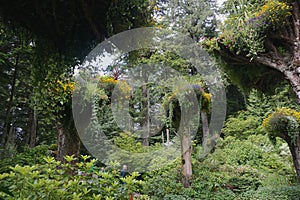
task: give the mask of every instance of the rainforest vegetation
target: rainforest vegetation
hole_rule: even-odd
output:
[[[156,200],[217,199],[247,200],[251,199],[300,200],[300,4],[298,0],[228,0],[224,1],[206,0],[79,0],[10,1],[3,0],[0,4],[0,146],[0,199],[104,199],[152,199]],[[121,54],[104,48],[103,55],[110,55],[111,63],[100,62],[88,63],[88,60],[105,41],[122,44],[128,48],[138,44],[144,47]],[[193,49],[201,49],[205,54],[193,54],[197,59],[206,54],[214,68],[207,77],[199,68],[201,64],[187,59],[178,52],[190,53]],[[147,48],[146,39],[152,34],[142,35],[151,26],[162,35],[159,39],[152,37],[156,44],[155,48]],[[221,130],[213,130],[215,118],[221,119]],[[172,42],[172,48],[166,48],[167,41]],[[221,101],[217,101],[216,96],[225,96]],[[185,45],[183,37],[192,42]],[[120,37],[129,30],[127,37]],[[123,38],[117,41],[112,38]]]

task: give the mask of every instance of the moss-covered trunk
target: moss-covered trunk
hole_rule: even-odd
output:
[[[72,111],[70,106],[66,106],[64,112],[64,116],[57,125],[58,138],[57,141],[58,146],[57,155],[57,159],[62,162],[66,162],[65,161],[64,157],[67,155],[75,155],[76,159],[79,155],[80,145],[80,139],[76,130],[73,118]]]

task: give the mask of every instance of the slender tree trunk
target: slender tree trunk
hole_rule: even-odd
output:
[[[186,188],[190,187],[191,183],[190,182],[192,175],[191,150],[191,138],[190,131],[188,127],[185,127],[184,134],[183,132],[181,140],[182,156],[182,167],[183,179],[182,181],[185,188]]]
[[[142,110],[143,108],[142,115],[142,131],[143,129],[142,138],[142,142],[144,146],[149,146],[150,125],[149,106],[148,90],[146,85],[144,84],[142,87]]]
[[[170,143],[170,133],[169,129],[166,129],[167,145],[171,144]]]
[[[28,118],[28,124],[26,133],[24,137],[24,143],[27,145],[29,145],[30,141],[31,128],[32,118],[33,113],[32,109],[29,109]]]
[[[15,144],[15,140],[16,134],[15,127],[14,126],[10,126],[9,133],[7,139],[7,144],[8,144],[12,146],[16,146],[13,144]]]
[[[36,142],[37,128],[37,117],[36,110],[34,107],[31,118],[30,134],[30,138],[29,147],[31,148],[35,147]]]
[[[29,112],[28,121],[28,125],[26,134],[24,138],[24,142],[25,144],[30,146],[31,142],[31,138],[33,137],[32,134],[36,134],[36,122],[35,119],[36,121],[35,113],[33,109],[30,109]],[[33,139],[35,140],[35,136]],[[34,128],[35,130],[33,130]]]
[[[200,112],[201,116],[202,128],[202,144],[203,148],[205,148],[207,143],[208,135],[209,137],[209,132],[208,119],[207,112],[205,110],[201,110],[201,114]]]
[[[300,184],[300,137],[298,136],[296,141],[294,143],[292,142],[289,143],[289,147],[292,155],[294,167],[295,167],[297,178],[298,183]]]
[[[286,133],[283,133],[278,136],[281,138],[285,141],[286,141],[289,147],[290,151],[292,155],[293,162],[296,174],[298,183],[300,184],[300,137],[299,133],[295,141]],[[298,99],[299,101],[299,98]]]
[[[16,135],[15,127],[14,126],[10,126],[10,127],[7,139],[5,152],[6,156],[10,157],[13,156],[14,156],[16,147],[15,139]]]

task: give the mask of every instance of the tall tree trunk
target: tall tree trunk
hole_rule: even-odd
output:
[[[294,167],[295,167],[297,178],[298,183],[300,184],[300,137],[298,136],[295,142],[289,142],[289,147],[292,155]]]
[[[15,146],[16,131],[15,127],[14,126],[10,126],[9,134],[8,135],[7,140],[7,144],[12,145],[10,146]]]
[[[31,137],[34,120],[34,113],[33,109],[29,109],[28,118],[28,124],[27,131],[24,137],[24,142],[25,144],[30,146]]]
[[[150,103],[148,95],[148,90],[146,85],[145,83],[142,87],[142,131],[143,129],[142,138],[142,144],[145,146],[149,146],[150,127],[150,118],[149,113]]]
[[[183,179],[182,181],[185,188],[186,188],[190,187],[191,183],[190,183],[192,175],[191,150],[191,138],[190,131],[188,127],[183,128],[185,129],[184,132],[181,137],[181,141],[182,159],[182,169]]]
[[[14,156],[14,154],[16,153],[15,149],[16,151],[16,144],[15,140],[16,136],[16,131],[14,126],[10,126],[9,132],[7,137],[6,148],[5,154],[9,157]]]
[[[16,83],[18,72],[19,57],[17,56],[14,69],[13,78],[11,85],[11,89],[10,93],[9,102],[8,101],[5,117],[5,119],[3,131],[1,139],[1,147],[3,150],[5,152],[8,139],[11,125],[11,121],[12,109],[14,101]],[[1,154],[0,157],[1,159]]]
[[[31,118],[30,135],[29,147],[31,148],[35,147],[36,142],[37,128],[37,117],[36,110],[34,107]]]
[[[26,134],[24,136],[24,144],[29,145],[30,141],[31,128],[32,118],[33,113],[32,109],[29,109],[28,114],[28,124]]]

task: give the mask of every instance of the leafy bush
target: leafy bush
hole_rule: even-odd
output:
[[[268,188],[260,188],[257,190],[251,190],[246,192],[239,196],[238,200],[299,200],[300,198],[300,187],[298,186],[290,186],[292,187],[288,187]]]
[[[233,136],[239,139],[247,139],[250,135],[259,134],[264,134],[265,132],[262,128],[259,122],[255,116],[246,116],[242,114],[241,114],[236,117],[229,117],[226,122],[225,126],[222,130],[225,136]]]
[[[181,181],[181,168],[179,160],[171,167],[161,172],[157,172],[147,179],[144,188],[145,193],[155,200],[166,199],[235,199],[244,198],[245,193],[250,191],[254,192],[262,187],[272,187],[280,185],[287,185],[295,182],[295,175],[290,157],[290,155],[281,156],[279,146],[274,146],[269,139],[267,135],[251,135],[247,139],[239,140],[233,137],[228,137],[220,140],[213,153],[202,159],[196,155],[193,155],[193,176],[192,183],[190,188],[183,188]],[[284,144],[281,140],[280,145]]]
[[[143,146],[141,142],[137,140],[138,137],[132,133],[126,132],[127,133],[122,133],[118,136],[113,138],[115,146],[111,150],[109,154],[109,159],[115,161],[122,162],[126,161],[126,163],[130,168],[140,172],[144,172],[156,170],[167,164],[171,164],[173,160],[180,156],[179,152],[176,145],[166,147],[161,145],[160,143],[156,143],[152,145],[147,146]]]
[[[167,195],[162,199],[165,200],[185,200],[188,199],[184,196],[180,195],[175,195],[169,194],[171,195]]]
[[[116,167],[120,166],[116,163],[111,163],[110,170],[106,172],[101,172],[97,167],[93,167],[96,161],[92,159],[89,163],[85,161],[89,158],[87,156],[83,157],[84,162],[80,162],[75,165],[71,164],[74,159],[71,155],[66,157],[67,163],[63,164],[55,160],[51,157],[44,158],[45,162],[46,163],[29,166],[19,166],[11,167],[12,171],[9,173],[0,174],[1,188],[8,188],[9,192],[0,191],[0,198],[11,199],[59,199],[63,200],[76,199],[122,199],[128,199],[130,194],[133,194],[133,192],[140,193],[144,181],[136,180],[136,177],[140,174],[134,172],[124,178],[120,178],[120,174]],[[147,196],[140,194],[138,199],[147,199]],[[81,173],[77,173],[78,169]]]
[[[40,145],[33,148],[24,147],[26,148],[24,148],[22,153],[17,154],[16,156],[7,158],[1,160],[0,165],[0,174],[2,173],[11,171],[10,166],[20,165],[21,166],[27,165],[40,164],[44,162],[44,161],[43,157],[46,156],[46,155],[48,151],[48,146],[46,145]]]

